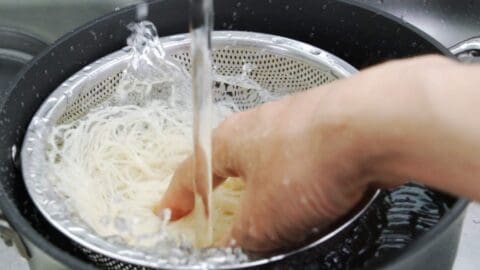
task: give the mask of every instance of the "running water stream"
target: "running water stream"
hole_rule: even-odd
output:
[[[194,177],[193,182],[195,194],[195,208],[194,212],[196,225],[195,232],[195,245],[198,247],[205,247],[211,245],[213,236],[211,211],[212,177],[212,99],[212,78],[211,43],[211,33],[213,26],[213,0],[190,0],[190,30],[192,39],[191,48],[192,70],[193,112]]]

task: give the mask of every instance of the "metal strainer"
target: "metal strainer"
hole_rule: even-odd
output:
[[[81,246],[88,258],[98,266],[107,269],[144,269],[144,267],[159,268],[166,267],[165,262],[156,257],[101,238],[66,206],[64,198],[56,192],[49,180],[45,176],[46,160],[45,153],[47,143],[45,139],[48,135],[52,126],[78,119],[103,102],[115,92],[123,71],[128,65],[131,55],[123,49],[104,57],[85,67],[67,80],[52,93],[36,113],[29,126],[21,153],[23,176],[27,189],[35,204],[49,222],[59,230]],[[228,32],[214,32],[212,36],[213,50],[213,60],[217,74],[225,76],[242,75],[246,63],[254,68],[249,73],[249,78],[257,82],[261,87],[270,91],[276,95],[283,95],[301,91],[348,76],[356,72],[354,68],[342,60],[322,50],[300,42],[276,36],[255,33],[227,31]],[[214,86],[215,99],[221,99],[226,92],[242,110],[257,106],[261,100],[252,89],[216,82]],[[183,34],[160,39],[167,54],[190,71],[189,45],[189,35]],[[327,240],[344,228],[363,213],[379,192],[377,192],[362,209],[336,230],[324,236],[309,247]],[[281,259],[289,254],[285,254],[271,258],[252,261],[238,265],[230,265],[222,268],[234,268],[254,266]]]

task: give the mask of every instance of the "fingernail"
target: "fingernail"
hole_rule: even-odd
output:
[[[189,214],[184,210],[179,208],[173,207],[166,207],[164,204],[160,203],[159,204],[155,206],[153,210],[154,214],[161,218],[164,220],[175,221],[181,218],[187,214]]]

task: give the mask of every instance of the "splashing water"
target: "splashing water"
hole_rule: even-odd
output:
[[[166,266],[205,265],[210,267],[247,261],[248,257],[239,249],[223,248],[195,249],[195,216],[189,216],[177,222],[169,223],[169,212],[161,219],[153,214],[152,208],[166,189],[176,167],[191,151],[194,102],[190,75],[169,57],[161,45],[154,25],[148,22],[129,25],[132,35],[128,40],[128,52],[132,59],[123,73],[116,90],[111,97],[79,119],[62,123],[55,127],[50,138],[50,149],[47,153],[51,168],[52,180],[59,192],[65,195],[74,212],[98,234],[126,250],[141,251],[162,261]],[[212,232],[205,243],[222,234],[232,221],[243,188],[241,180],[230,179],[211,195],[216,204],[209,212]],[[224,100],[213,105],[208,120],[212,127],[238,109],[232,100]],[[211,98],[212,85],[205,84],[209,93]]]

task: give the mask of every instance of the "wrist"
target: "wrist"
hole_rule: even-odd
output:
[[[425,101],[426,83],[418,69],[406,61],[395,61],[368,70],[345,82],[337,91],[332,103],[333,111],[339,121],[348,131],[350,142],[349,150],[363,173],[365,184],[381,187],[390,187],[402,184],[410,177],[409,171],[404,169],[408,162],[404,160],[405,156],[412,152],[411,148],[416,146],[410,140],[414,139],[422,125],[429,122],[425,118],[429,117],[425,110]]]

